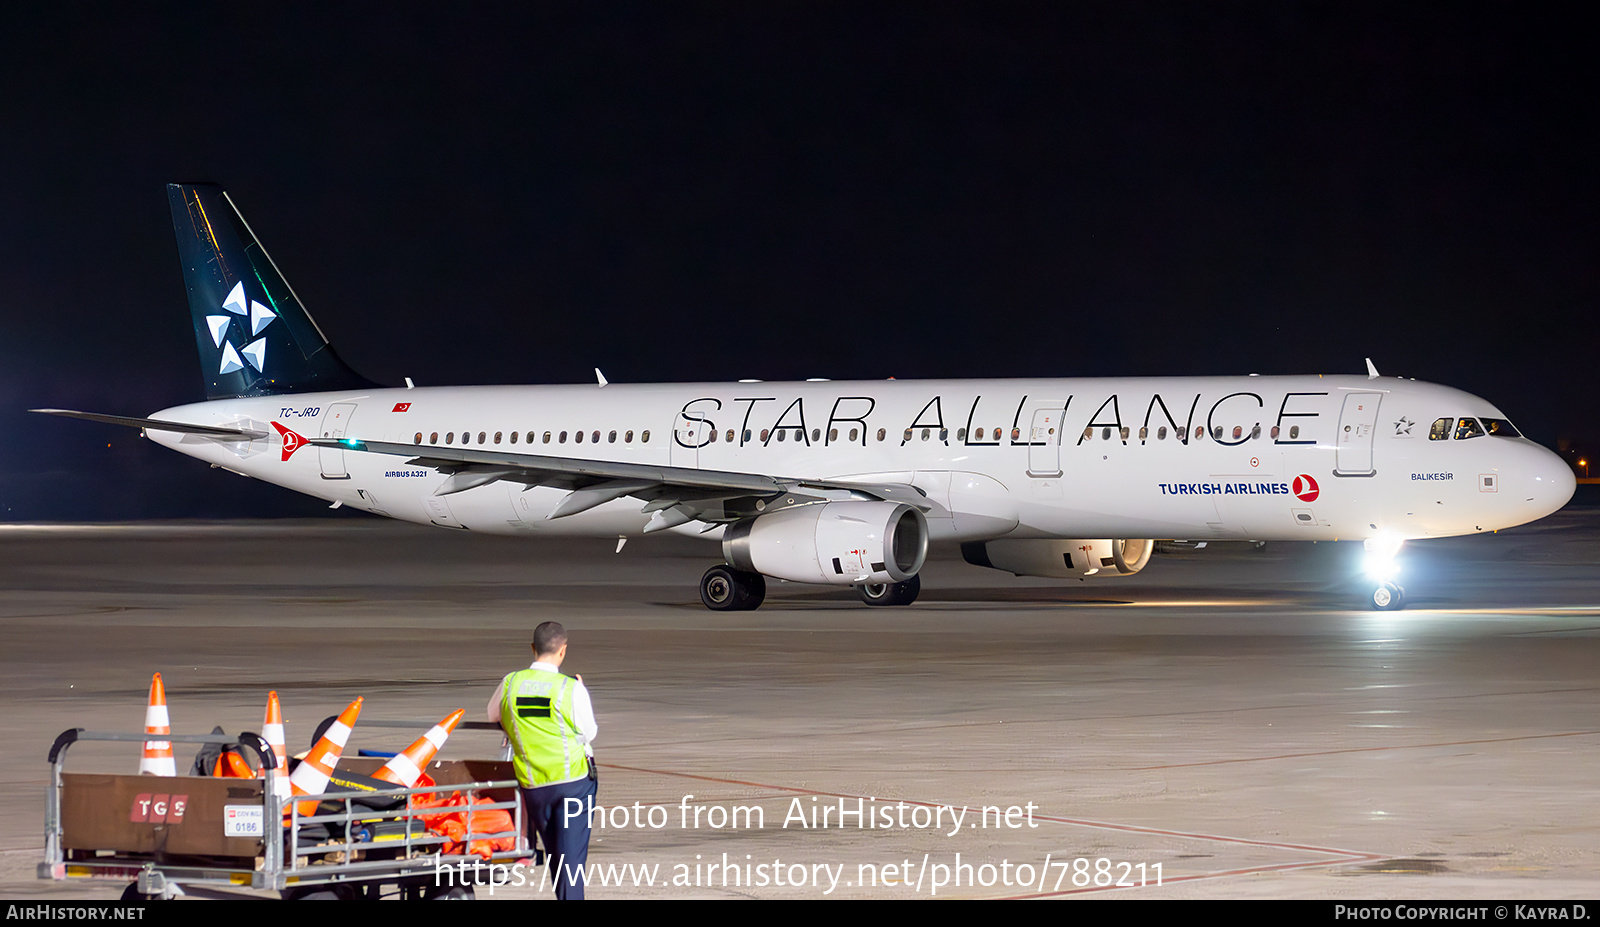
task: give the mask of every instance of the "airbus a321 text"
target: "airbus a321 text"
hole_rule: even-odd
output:
[[[1475,395],[1428,383],[1370,375],[1104,379],[1030,379],[625,385],[384,388],[359,376],[340,360],[223,190],[213,185],[173,184],[168,191],[206,385],[206,400],[137,418],[60,410],[37,410],[142,428],[150,439],[208,463],[343,505],[422,524],[502,534],[633,537],[664,530],[720,534],[723,559],[700,580],[701,599],[713,610],[753,609],[762,602],[766,578],[855,587],[868,605],[905,605],[914,600],[930,540],[957,541],[969,562],[1027,577],[1101,577],[1134,574],[1148,565],[1155,539],[1362,540],[1382,567],[1406,540],[1493,531],[1538,519],[1561,508],[1575,491],[1575,477],[1558,456],[1520,435],[1500,410]],[[1371,607],[1401,608],[1402,588],[1382,576],[1368,583]]]

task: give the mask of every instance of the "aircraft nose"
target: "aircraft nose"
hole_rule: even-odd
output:
[[[1521,482],[1525,504],[1536,511],[1534,518],[1541,518],[1562,508],[1569,502],[1576,490],[1576,475],[1560,456],[1540,445],[1531,449],[1536,452],[1526,469],[1526,475]]]

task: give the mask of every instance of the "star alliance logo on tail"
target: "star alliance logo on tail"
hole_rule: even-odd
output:
[[[234,286],[220,308],[229,314],[207,315],[206,322],[215,346],[221,351],[218,374],[223,375],[242,370],[247,364],[258,372],[264,372],[266,339],[258,336],[278,317],[274,311],[258,301],[247,299],[243,283],[239,281]],[[235,320],[251,341],[238,348],[229,336]]]

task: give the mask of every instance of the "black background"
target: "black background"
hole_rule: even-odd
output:
[[[1211,3],[1001,4],[760,3],[467,6],[5,5],[0,24],[0,520],[307,514],[324,504],[212,470],[112,427],[25,414],[26,407],[55,406],[136,415],[199,398],[199,368],[162,184],[197,179],[223,183],[325,332],[357,371],[394,385],[591,382],[597,365],[614,381],[1362,372],[1369,355],[1383,373],[1442,382],[1482,395],[1543,444],[1594,440],[1591,315],[1597,292],[1595,67],[1588,19],[1576,5]]]

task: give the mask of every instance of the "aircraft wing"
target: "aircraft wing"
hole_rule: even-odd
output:
[[[780,497],[779,506],[839,498],[863,498],[908,503],[926,512],[942,509],[914,485],[899,483],[874,483],[777,477],[766,475],[463,448],[420,447],[409,444],[342,438],[311,438],[308,443],[321,447],[407,457],[409,465],[434,469],[449,476],[434,495],[445,495],[502,480],[571,490],[547,518],[565,517],[628,495],[645,501],[643,513],[662,513],[644,529],[648,533],[697,520],[715,525],[757,515]]]
[[[33,409],[29,412],[40,413],[130,427],[196,435],[227,440],[244,441],[260,439],[268,436],[267,432],[247,429],[200,425],[151,419],[58,409]]]

